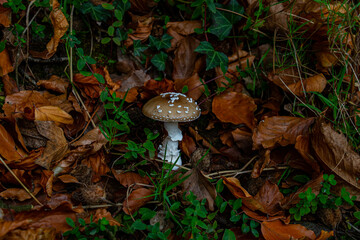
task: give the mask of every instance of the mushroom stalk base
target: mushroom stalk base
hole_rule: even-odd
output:
[[[176,162],[177,165],[182,165],[182,161],[180,155],[180,151],[178,148],[179,141],[181,141],[183,137],[181,131],[178,127],[178,123],[176,122],[166,122],[165,121],[164,126],[168,133],[168,136],[164,139],[163,144],[159,146],[159,150],[158,157],[169,162],[174,163]],[[178,167],[174,166],[173,170],[179,169],[178,168]]]

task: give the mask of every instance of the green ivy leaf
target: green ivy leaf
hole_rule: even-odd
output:
[[[113,10],[114,8],[115,7],[111,4],[107,3],[103,3],[101,4],[104,9],[109,10]]]
[[[161,53],[155,55],[151,60],[152,64],[160,71],[164,71],[165,70],[166,62],[168,55],[166,53],[162,52],[159,52]]]
[[[139,57],[148,47],[140,43],[142,42],[139,40],[134,40],[133,43],[134,51],[134,55]]]
[[[166,49],[171,47],[171,39],[174,38],[167,34],[164,34],[161,39],[161,40],[154,37],[150,35],[149,39],[150,41],[150,46],[156,48],[157,50]]]
[[[113,36],[115,31],[115,28],[113,26],[109,26],[108,29],[108,34],[109,36]]]
[[[66,219],[67,224],[73,228],[75,228],[75,222],[73,221],[74,220],[68,217]]]
[[[213,15],[213,19],[214,23],[210,26],[209,31],[211,33],[215,35],[221,40],[223,40],[229,35],[232,28],[232,24],[231,23],[223,14],[218,11],[216,11]]]
[[[83,3],[81,7],[79,8],[80,12],[84,14],[84,15],[89,14],[90,14],[91,18],[96,21],[99,22],[104,22],[110,18],[111,17],[111,13],[102,6],[100,5],[95,6],[91,3],[89,2],[85,2],[87,3]]]
[[[236,13],[243,14],[244,12],[244,8],[239,4],[237,0],[230,0],[229,4],[227,4],[224,8],[234,12]],[[227,12],[223,12],[223,15],[228,19],[231,24],[234,24],[241,20],[242,16],[233,13]]]
[[[221,65],[222,64],[227,67],[228,65],[228,59],[226,55],[224,53],[216,51],[214,49],[210,43],[206,41],[202,41],[204,42],[200,42],[200,44],[195,50],[195,52],[200,52],[198,53],[206,54],[206,66],[207,64],[206,70],[209,70],[216,67]]]

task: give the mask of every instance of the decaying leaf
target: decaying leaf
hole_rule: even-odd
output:
[[[252,98],[242,93],[235,92],[229,91],[225,91],[219,95],[214,97],[212,104],[212,108],[213,112],[220,121],[225,122],[230,122],[234,124],[244,124],[252,130],[255,126],[255,121],[254,112],[257,107]]]
[[[194,29],[197,29],[202,27],[202,25],[201,21],[183,21],[179,22],[169,22],[166,24],[166,28],[169,29],[171,29],[182,35],[189,35],[195,32]]]
[[[10,8],[6,8],[1,5],[0,6],[0,25],[3,25],[5,27],[10,27],[11,21],[11,14],[12,12]]]
[[[190,176],[182,183],[183,191],[188,193],[191,192],[196,196],[199,201],[203,199],[207,199],[207,205],[210,211],[214,211],[214,206],[216,195],[216,190],[215,188],[209,181],[201,172],[199,169],[195,168],[191,169],[193,170],[187,172],[183,177]]]
[[[26,154],[22,148],[19,148],[15,143],[13,138],[12,137],[0,123],[0,135],[1,139],[0,150],[0,155],[4,158],[9,162],[18,160],[26,156]]]
[[[268,117],[259,123],[258,128],[254,129],[252,140],[253,139],[254,148],[258,150],[261,146],[264,148],[273,148],[277,144],[284,146],[296,143],[296,137],[300,135],[307,135],[310,127],[314,121],[314,118],[310,118],[306,119],[294,117],[282,116]]]
[[[151,33],[152,27],[154,20],[154,18],[153,17],[150,17],[139,20],[138,19],[138,24],[134,32],[130,34],[128,34],[128,39],[124,42],[125,46],[129,47],[133,45],[133,41],[136,40],[144,41],[147,40]]]
[[[317,159],[327,166],[327,168],[345,181],[360,190],[360,184],[358,178],[360,175],[360,155],[353,151],[345,136],[342,134],[337,132],[328,124],[321,120],[317,120],[311,137],[312,148],[314,149]]]
[[[35,162],[39,165],[47,169],[49,169],[58,163],[65,155],[68,148],[68,144],[65,138],[63,131],[60,127],[56,126],[54,122],[50,121],[35,121],[37,129],[41,135],[48,139],[46,146],[43,153]]]

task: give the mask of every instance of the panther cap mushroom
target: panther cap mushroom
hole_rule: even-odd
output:
[[[148,101],[143,107],[143,114],[148,117],[152,119],[164,122],[164,126],[168,133],[168,136],[164,139],[163,143],[159,147],[158,157],[164,160],[181,165],[180,152],[178,148],[178,144],[182,139],[182,135],[181,131],[178,127],[178,122],[187,122],[192,121],[196,119],[201,115],[201,111],[196,102],[192,98],[188,98],[186,95],[179,93],[171,92],[163,93],[156,97]],[[174,165],[173,170],[175,170],[178,168]]]
[[[187,122],[192,121],[196,119],[200,116],[201,111],[197,104],[193,100],[192,98],[188,98],[186,95],[179,93],[171,92],[163,93],[156,97],[150,100],[144,105],[143,110],[143,114],[148,117],[152,119],[164,122]]]

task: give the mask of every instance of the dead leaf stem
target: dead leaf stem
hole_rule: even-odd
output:
[[[0,160],[2,163],[12,175],[20,184],[31,197],[41,206],[43,206],[43,205],[30,191],[21,181],[12,170],[5,162],[0,156]]]

